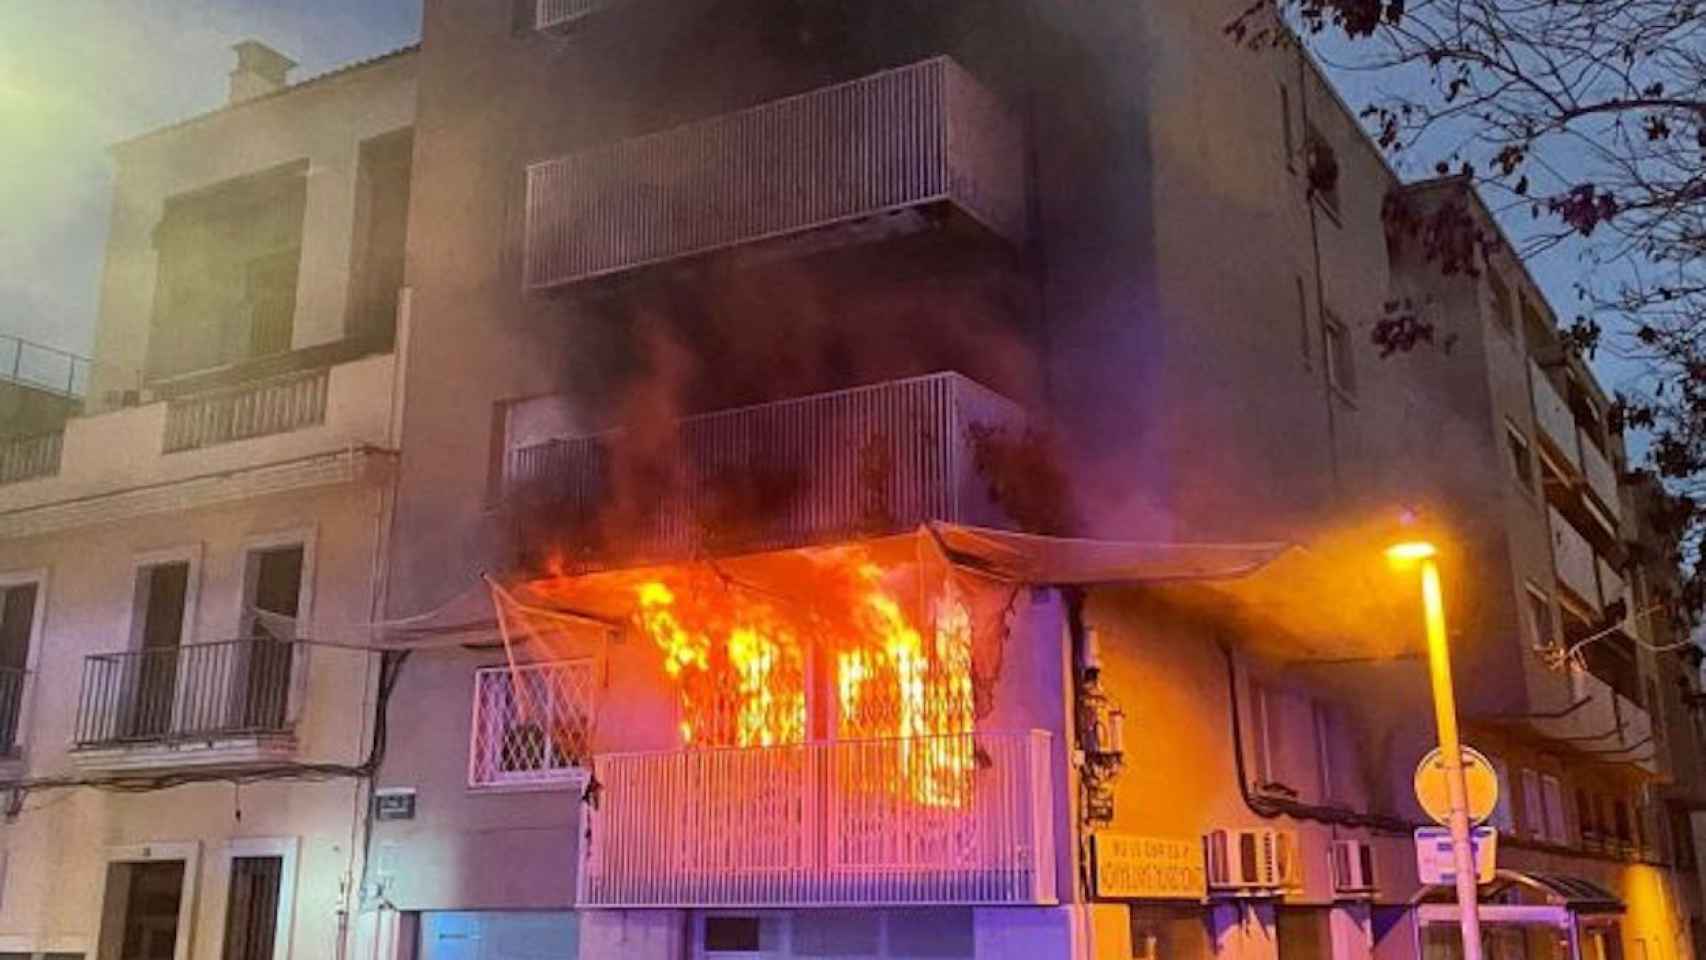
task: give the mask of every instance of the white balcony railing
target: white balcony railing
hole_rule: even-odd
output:
[[[525,273],[528,287],[542,288],[938,202],[949,202],[1007,239],[1018,241],[1025,231],[1024,147],[1017,123],[995,99],[950,59],[938,58],[733,113],[537,163],[528,168]]]
[[[1555,572],[1559,581],[1596,612],[1601,603],[1596,580],[1596,555],[1588,540],[1555,508],[1549,508]]]
[[[1024,413],[1016,404],[958,374],[943,373],[684,418],[676,426],[664,472],[678,481],[641,516],[624,518],[620,551],[627,560],[665,559],[701,551],[784,549],[826,540],[910,530],[929,520],[1000,525],[1000,514],[976,468],[975,427],[1023,431]],[[564,561],[572,564],[598,557],[598,522],[614,500],[616,450],[623,441],[620,431],[539,441],[510,450],[506,462],[505,492],[519,502],[549,501],[550,506],[527,514],[534,527],[548,518],[565,526]],[[743,508],[742,482],[755,476],[756,464],[780,477],[802,478],[807,482],[766,491],[760,509]]]
[[[1531,361],[1530,377],[1535,415],[1544,437],[1555,451],[1564,458],[1568,466],[1581,470],[1581,459],[1577,429],[1574,417],[1567,403],[1542,368]]]
[[[330,368],[319,368],[172,401],[167,408],[163,449],[169,453],[298,430],[325,422]]]
[[[604,789],[591,813],[580,878],[580,907],[1036,904],[1055,902],[1049,734],[1036,731],[890,740],[832,742],[754,749],[721,749],[598,757],[597,770]],[[922,758],[944,755],[964,756],[956,786],[944,792],[939,781],[927,804],[906,789]]]
[[[572,782],[584,775],[589,744],[595,669],[591,661],[579,660],[482,669],[476,672],[469,756],[469,785],[473,787],[519,786]]]
[[[1620,502],[1617,473],[1607,456],[1591,441],[1584,439],[1579,444],[1583,470],[1589,486],[1600,503],[1614,521],[1620,519]]]

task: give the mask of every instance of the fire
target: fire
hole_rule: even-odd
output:
[[[845,790],[892,792],[931,807],[957,807],[969,802],[973,761],[972,622],[965,606],[950,594],[938,595],[915,616],[884,582],[884,572],[871,564],[827,562],[810,567],[809,583],[796,585],[797,601],[726,583],[707,572],[685,568],[635,585],[636,623],[662,653],[664,670],[678,688],[683,743],[690,747],[761,747],[804,743],[812,739],[893,741],[892,769],[874,778],[866,771],[843,771]],[[808,684],[807,663],[818,664],[819,681]],[[820,690],[826,707],[809,711]]]

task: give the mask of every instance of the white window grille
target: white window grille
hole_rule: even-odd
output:
[[[592,660],[574,660],[479,669],[476,673],[470,748],[469,784],[474,787],[559,783],[580,778],[591,748],[590,737],[596,674]]]

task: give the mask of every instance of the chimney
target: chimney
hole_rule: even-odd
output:
[[[288,72],[298,64],[279,52],[259,42],[247,40],[233,46],[239,61],[231,73],[229,103],[236,104],[283,89],[288,83]]]

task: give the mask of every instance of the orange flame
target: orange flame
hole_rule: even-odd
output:
[[[680,731],[685,745],[756,747],[802,743],[811,738],[894,741],[894,769],[874,783],[843,783],[845,789],[890,791],[928,806],[962,806],[970,800],[974,721],[971,670],[971,621],[966,606],[947,594],[927,605],[929,624],[921,630],[896,595],[884,586],[882,570],[868,564],[829,564],[817,570],[814,583],[804,585],[798,605],[776,601],[686,569],[636,585],[636,622],[661,650],[665,672],[677,686],[682,713]],[[808,661],[834,672],[817,684],[828,703],[814,732],[808,717]]]

